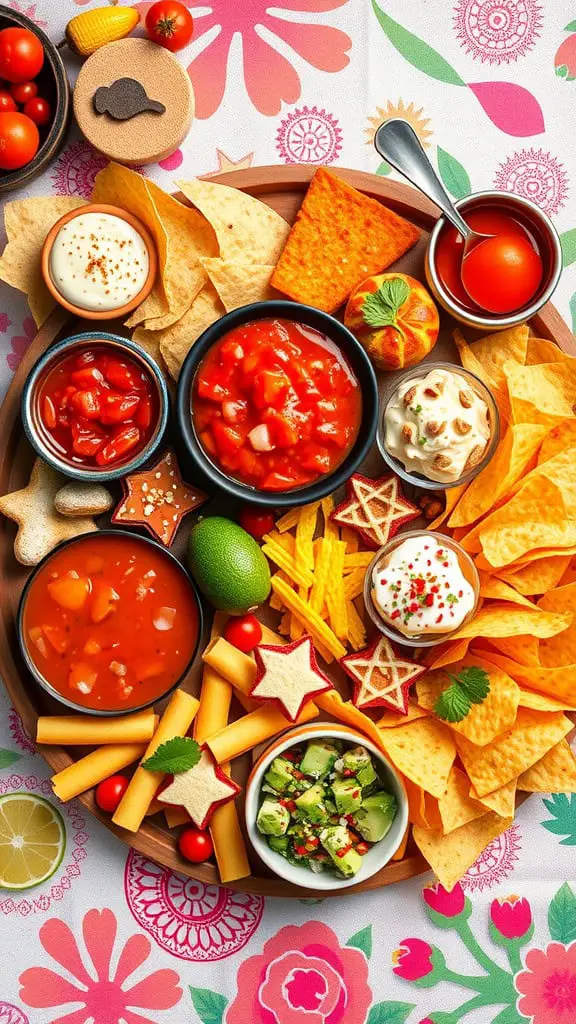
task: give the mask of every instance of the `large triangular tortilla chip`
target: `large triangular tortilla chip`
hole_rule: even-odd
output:
[[[423,718],[393,729],[381,730],[381,745],[397,768],[414,783],[434,796],[441,798],[445,792],[450,771],[456,755],[456,748],[451,732],[444,724],[429,718]]]
[[[192,304],[190,308],[178,322],[165,330],[160,332],[153,332],[159,334],[159,349],[170,374],[176,381],[185,358],[193,344],[207,328],[224,314],[224,308],[212,284],[207,282]]]
[[[488,812],[475,820],[469,822],[445,835],[440,832],[413,826],[413,836],[416,844],[443,886],[450,892],[490,842],[503,832],[512,824],[513,818],[503,818],[493,812]]]
[[[450,668],[450,674],[456,676],[465,667],[475,666],[483,669],[489,676],[490,690],[486,698],[480,704],[473,704],[465,718],[459,722],[446,722],[447,726],[454,732],[466,737],[479,746],[484,746],[512,727],[516,719],[520,693],[519,687],[509,675],[497,667],[477,656],[468,655],[463,661]],[[437,670],[427,673],[417,681],[416,686],[418,703],[427,710],[433,711],[440,694],[452,683],[445,671]]]
[[[543,756],[540,760],[519,776],[518,783],[518,789],[530,792],[557,793],[562,792],[576,793],[576,759],[567,740],[563,739]]]
[[[218,258],[201,258],[200,262],[218,294],[227,312],[247,304],[280,297],[278,293],[270,286],[270,279],[274,269],[274,265],[248,264],[235,262]]]

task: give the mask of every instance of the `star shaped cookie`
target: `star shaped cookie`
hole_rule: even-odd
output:
[[[124,497],[112,516],[112,522],[143,526],[164,545],[169,547],[184,516],[200,506],[208,499],[206,494],[183,481],[174,452],[169,449],[156,464],[144,471],[131,474],[123,479]]]
[[[372,479],[359,474],[353,474],[347,482],[347,499],[331,513],[331,519],[338,523],[355,529],[370,548],[377,549],[385,544],[389,538],[393,536],[403,524],[422,515],[420,510],[404,498],[398,478],[393,473],[377,479]]]
[[[198,829],[205,829],[215,809],[235,797],[241,788],[226,775],[216,763],[208,750],[203,747],[200,759],[194,767],[173,776],[173,781],[158,796],[158,801],[183,806]]]
[[[367,708],[384,706],[405,715],[408,710],[408,691],[413,682],[426,671],[426,667],[401,656],[386,637],[382,636],[369,647],[359,652],[348,655],[339,660],[341,665],[354,682],[354,691],[353,702],[357,708]]]
[[[293,643],[281,646],[260,645],[254,651],[257,667],[256,681],[250,695],[257,700],[275,702],[290,721],[296,721],[305,703],[318,694],[333,688],[333,684],[319,669],[316,658],[312,639],[308,634]]]

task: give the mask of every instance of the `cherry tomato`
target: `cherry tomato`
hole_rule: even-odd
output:
[[[469,295],[482,309],[499,314],[510,313],[526,305],[535,294],[541,282],[543,270],[541,258],[526,238],[516,234],[494,236],[476,245],[464,259],[462,265],[462,281]]]
[[[251,613],[246,615],[230,618],[224,629],[224,638],[231,644],[240,650],[246,653],[250,652],[261,642],[262,636],[262,629],[258,620]]]
[[[36,82],[32,81],[13,84],[10,89],[11,94],[16,102],[20,104],[24,104],[29,100],[37,96],[38,88]]]
[[[35,78],[41,70],[44,60],[44,52],[42,44],[37,36],[28,29],[17,27],[10,27],[0,31],[0,77],[12,83],[22,83],[27,82]]]
[[[23,113],[30,118],[36,125],[41,126],[48,124],[51,119],[51,108],[48,102],[44,99],[40,97],[33,97],[24,104]]]
[[[128,786],[129,782],[128,778],[123,775],[113,775],[99,783],[96,789],[95,797],[98,807],[102,810],[108,813],[113,814],[116,810]]]
[[[252,506],[245,506],[241,511],[239,517],[240,526],[257,540],[261,540],[265,534],[269,532],[273,529],[275,520],[273,513],[265,509]]]
[[[0,112],[13,112],[17,110],[17,106],[15,101],[13,97],[9,92],[2,90],[0,93]]]
[[[199,830],[192,827],[184,830],[180,836],[178,842],[179,851],[182,857],[187,860],[196,863],[200,863],[208,859],[213,854],[213,844],[208,832]]]
[[[14,170],[27,164],[36,154],[39,144],[39,136],[38,129],[30,118],[19,112],[0,112],[0,170]]]
[[[158,0],[148,11],[146,17],[146,28],[149,38],[155,43],[164,47],[173,52],[180,50],[189,43],[193,32],[193,19],[187,7],[178,0]]]

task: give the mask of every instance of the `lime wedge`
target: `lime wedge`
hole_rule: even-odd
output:
[[[23,890],[40,884],[52,876],[62,860],[66,843],[66,832],[61,814],[49,801],[32,793],[8,793],[0,797],[0,888]]]

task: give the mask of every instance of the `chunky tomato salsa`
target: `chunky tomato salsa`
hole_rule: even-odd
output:
[[[150,375],[139,363],[112,347],[94,345],[75,352],[59,361],[41,380],[38,391],[36,408],[45,441],[60,457],[77,464],[93,468],[113,466],[133,458],[149,441],[157,426],[159,415],[158,393]]]
[[[131,537],[95,534],[81,537],[55,553],[38,572],[27,595],[23,617],[23,639],[30,658],[38,671],[59,694],[87,708],[112,711],[136,707],[157,699],[178,681],[188,666],[195,649],[199,626],[198,609],[194,593],[183,571],[165,554],[151,543]]]
[[[232,330],[210,349],[200,365],[193,385],[192,404],[193,424],[200,442],[211,459],[228,474],[244,483],[265,491],[284,491],[308,484],[337,467],[352,448],[358,433],[362,411],[361,390],[358,381],[336,345],[321,333],[299,323],[276,318],[249,323]]]

